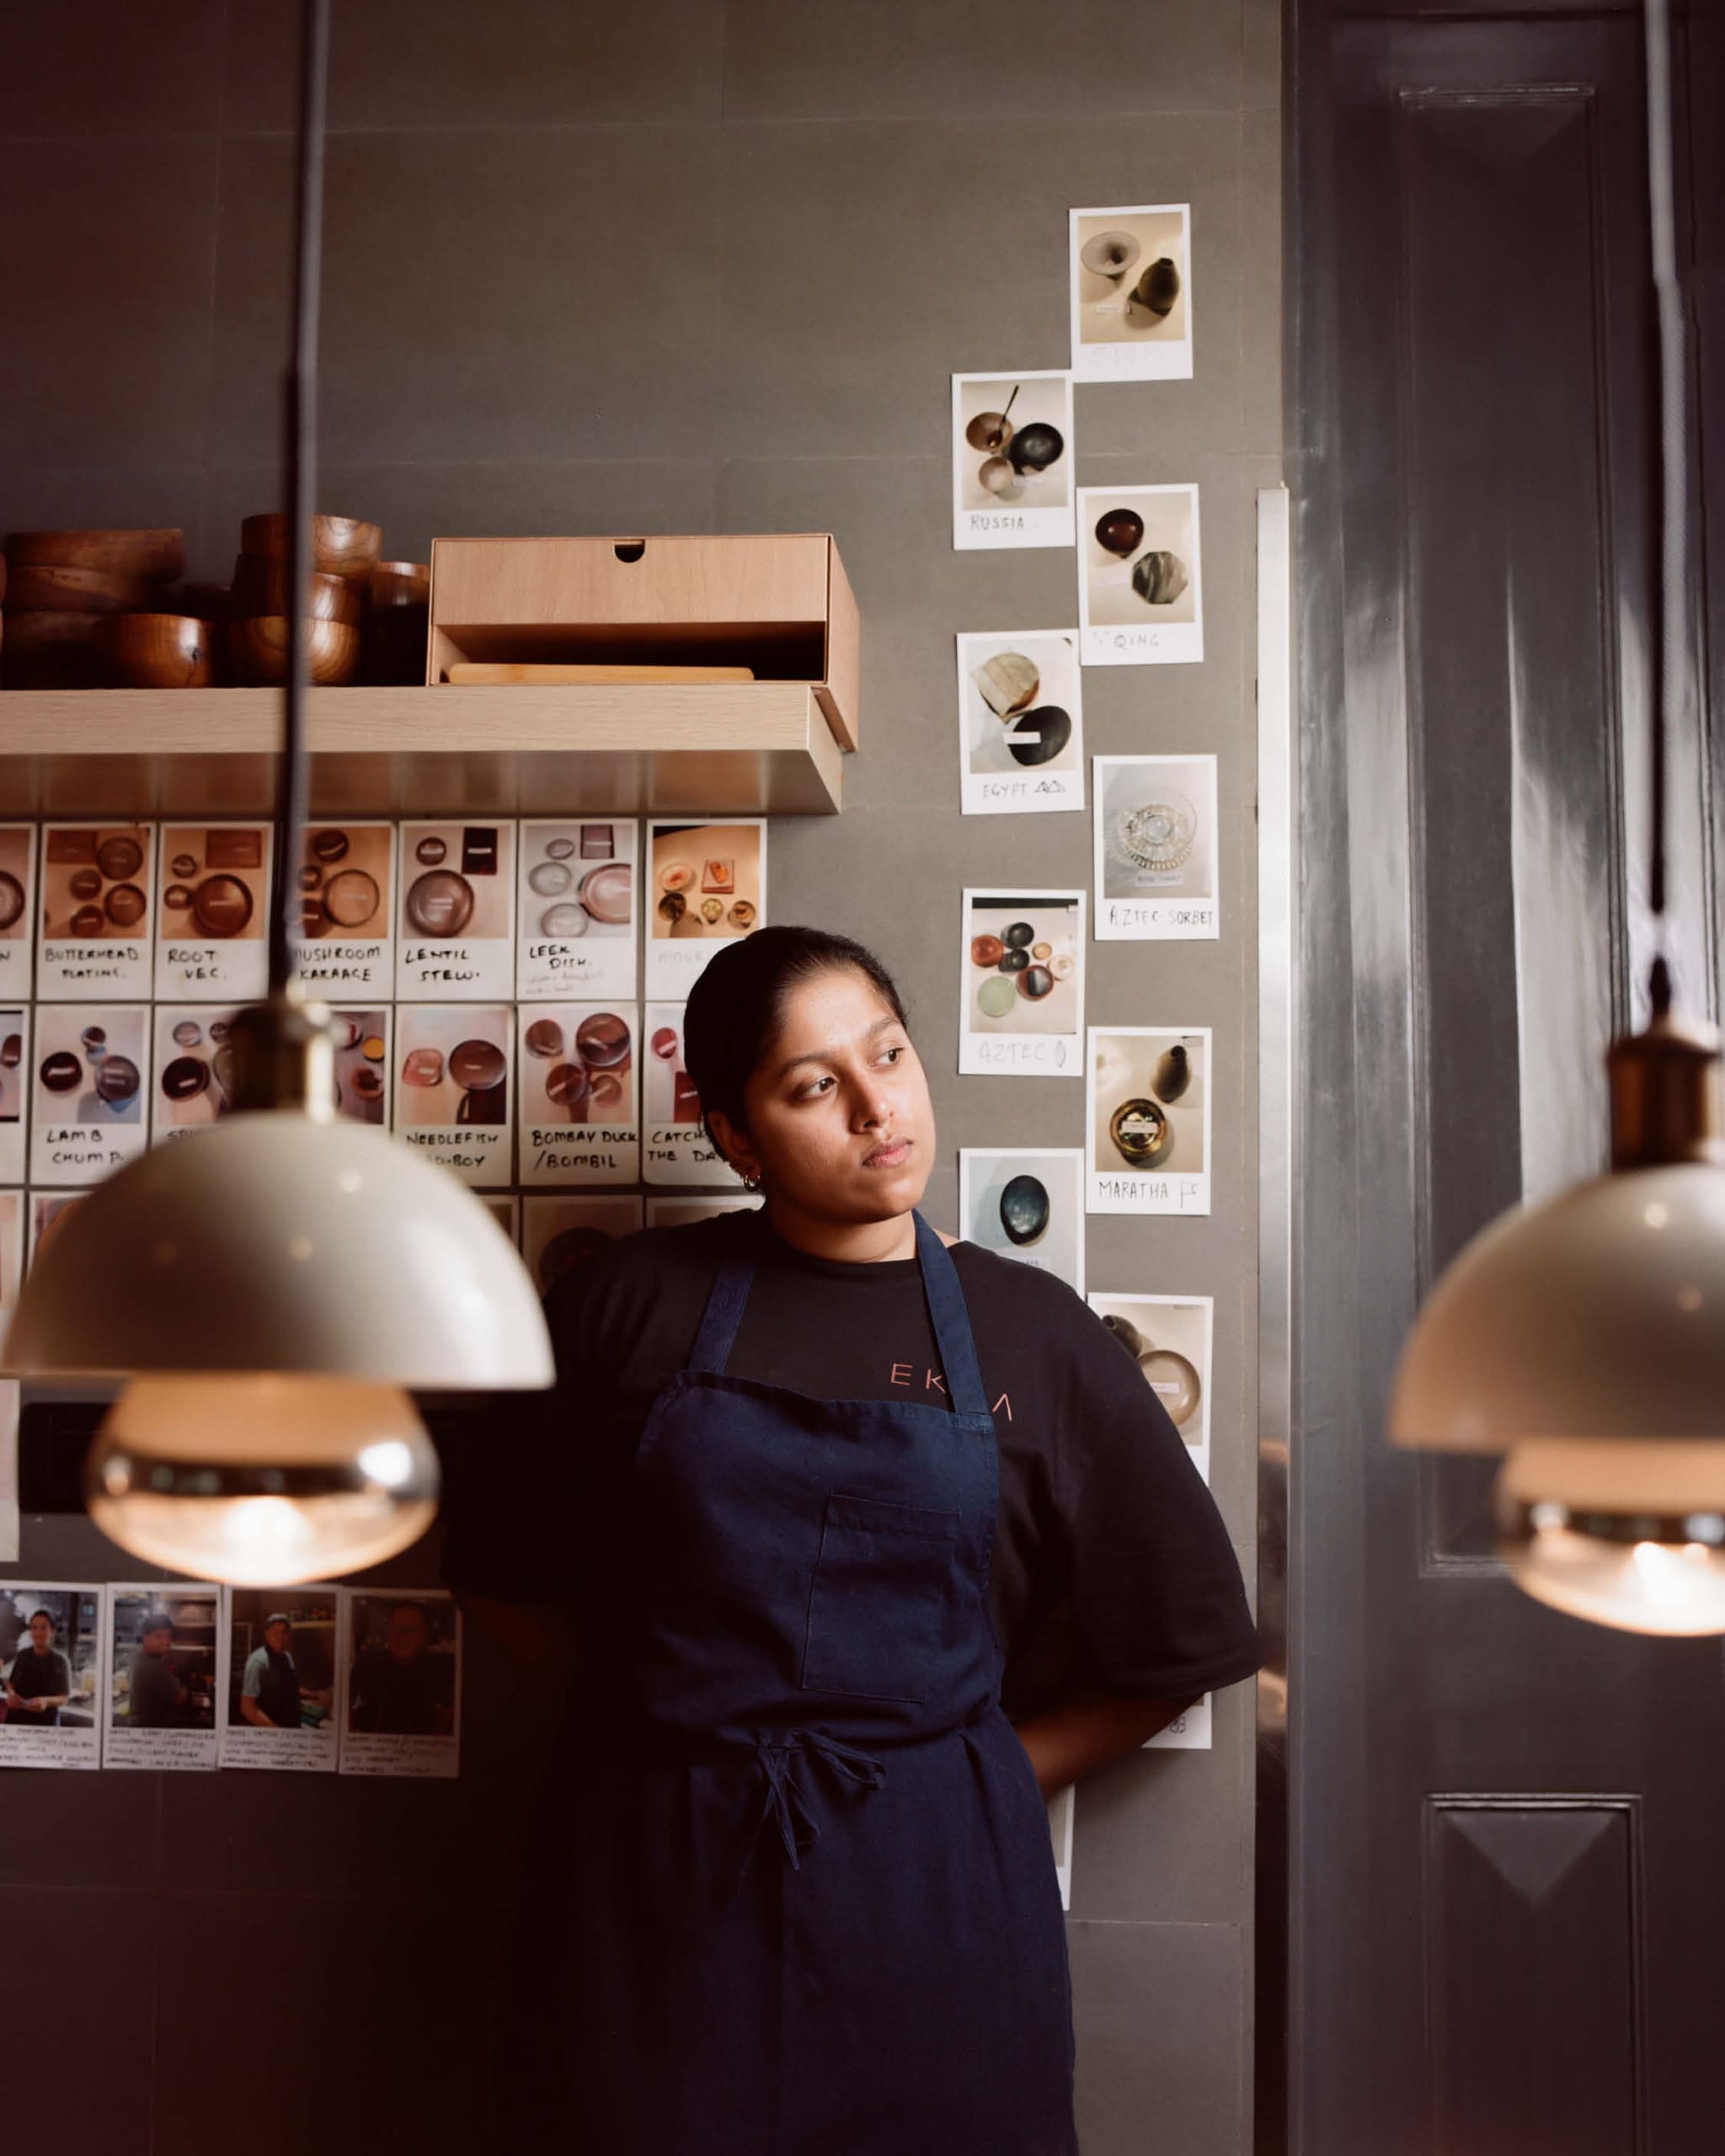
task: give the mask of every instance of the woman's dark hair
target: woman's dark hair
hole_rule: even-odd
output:
[[[809,927],[771,926],[717,952],[691,990],[684,1019],[685,1065],[699,1096],[711,1136],[711,1114],[718,1109],[739,1126],[745,1123],[743,1102],[746,1083],[782,1030],[786,1006],[798,985],[825,972],[847,968],[859,973],[873,986],[901,1026],[906,1022],[904,1006],[894,980],[875,954],[850,938]]]

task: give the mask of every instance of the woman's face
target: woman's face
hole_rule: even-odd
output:
[[[729,1160],[744,1174],[758,1176],[772,1202],[822,1221],[872,1223],[905,1214],[920,1203],[933,1165],[933,1118],[926,1076],[905,1030],[865,974],[841,966],[799,984],[788,1002],[781,1030],[745,1087],[746,1129],[739,1129],[715,1113],[714,1126]]]

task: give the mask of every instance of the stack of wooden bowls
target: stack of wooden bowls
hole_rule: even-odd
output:
[[[354,520],[322,515],[314,518],[308,622],[311,680],[322,686],[353,682],[360,669],[363,622],[381,545],[380,527]],[[271,513],[244,519],[228,606],[229,649],[236,680],[246,686],[280,685],[286,677],[294,626],[289,610],[286,515]]]
[[[184,570],[184,538],[179,530],[78,530],[13,531],[5,540],[3,665],[5,686],[13,689],[79,688],[95,686],[109,676],[119,648],[167,652],[172,672],[176,637],[164,627],[148,632],[134,625],[175,620],[159,611],[166,587]]]
[[[370,606],[365,626],[360,680],[374,686],[424,686],[426,675],[430,575],[429,564],[385,560],[376,565],[370,581]]]

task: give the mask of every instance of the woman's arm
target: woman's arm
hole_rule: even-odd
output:
[[[1166,1700],[1123,1697],[1095,1691],[1079,1692],[1060,1705],[1015,1725],[1045,1798],[1137,1749],[1194,1704],[1197,1697]]]

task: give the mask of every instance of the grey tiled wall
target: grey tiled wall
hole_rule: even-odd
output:
[[[1215,1487],[1248,1566],[1253,1521],[1252,492],[1279,477],[1279,59],[1274,0],[335,0],[324,327],[323,506],[381,520],[390,554],[422,558],[433,533],[832,529],[864,612],[864,739],[841,820],[775,825],[773,910],[855,932],[889,956],[908,989],[948,1148],[929,1206],[953,1226],[960,1143],[1079,1143],[1080,1086],[957,1076],[951,931],[964,883],[1089,883],[1088,818],[959,819],[951,642],[955,630],[1069,624],[1076,610],[1071,553],[950,551],[947,379],[953,371],[1065,363],[1065,210],[1080,202],[1191,201],[1198,368],[1193,382],[1077,391],[1079,480],[1199,480],[1203,489],[1207,663],[1092,672],[1085,686],[1090,750],[1220,753],[1226,882],[1218,944],[1092,946],[1091,1017],[1213,1026],[1216,1057],[1215,1212],[1207,1221],[1091,1219],[1090,1284],[1215,1294]],[[512,1854],[543,1733],[531,1688],[475,1655],[465,1774],[454,1786],[147,1775],[0,1779],[0,2021],[24,2026],[45,1983],[91,2033],[45,2092],[8,2092],[8,2123],[30,2145],[125,2156],[488,2148],[485,2068]],[[0,525],[180,523],[201,574],[225,575],[241,515],[278,501],[276,384],[285,339],[295,11],[270,0],[0,1]],[[1213,1752],[1141,1755],[1080,1790],[1071,1928],[1085,2156],[1240,2156],[1249,2143],[1252,1790],[1249,1700],[1220,1700]],[[51,1578],[128,1570],[81,1521],[26,1524],[28,1569]],[[295,2105],[259,2106],[248,2063],[284,2015],[302,2073]]]

